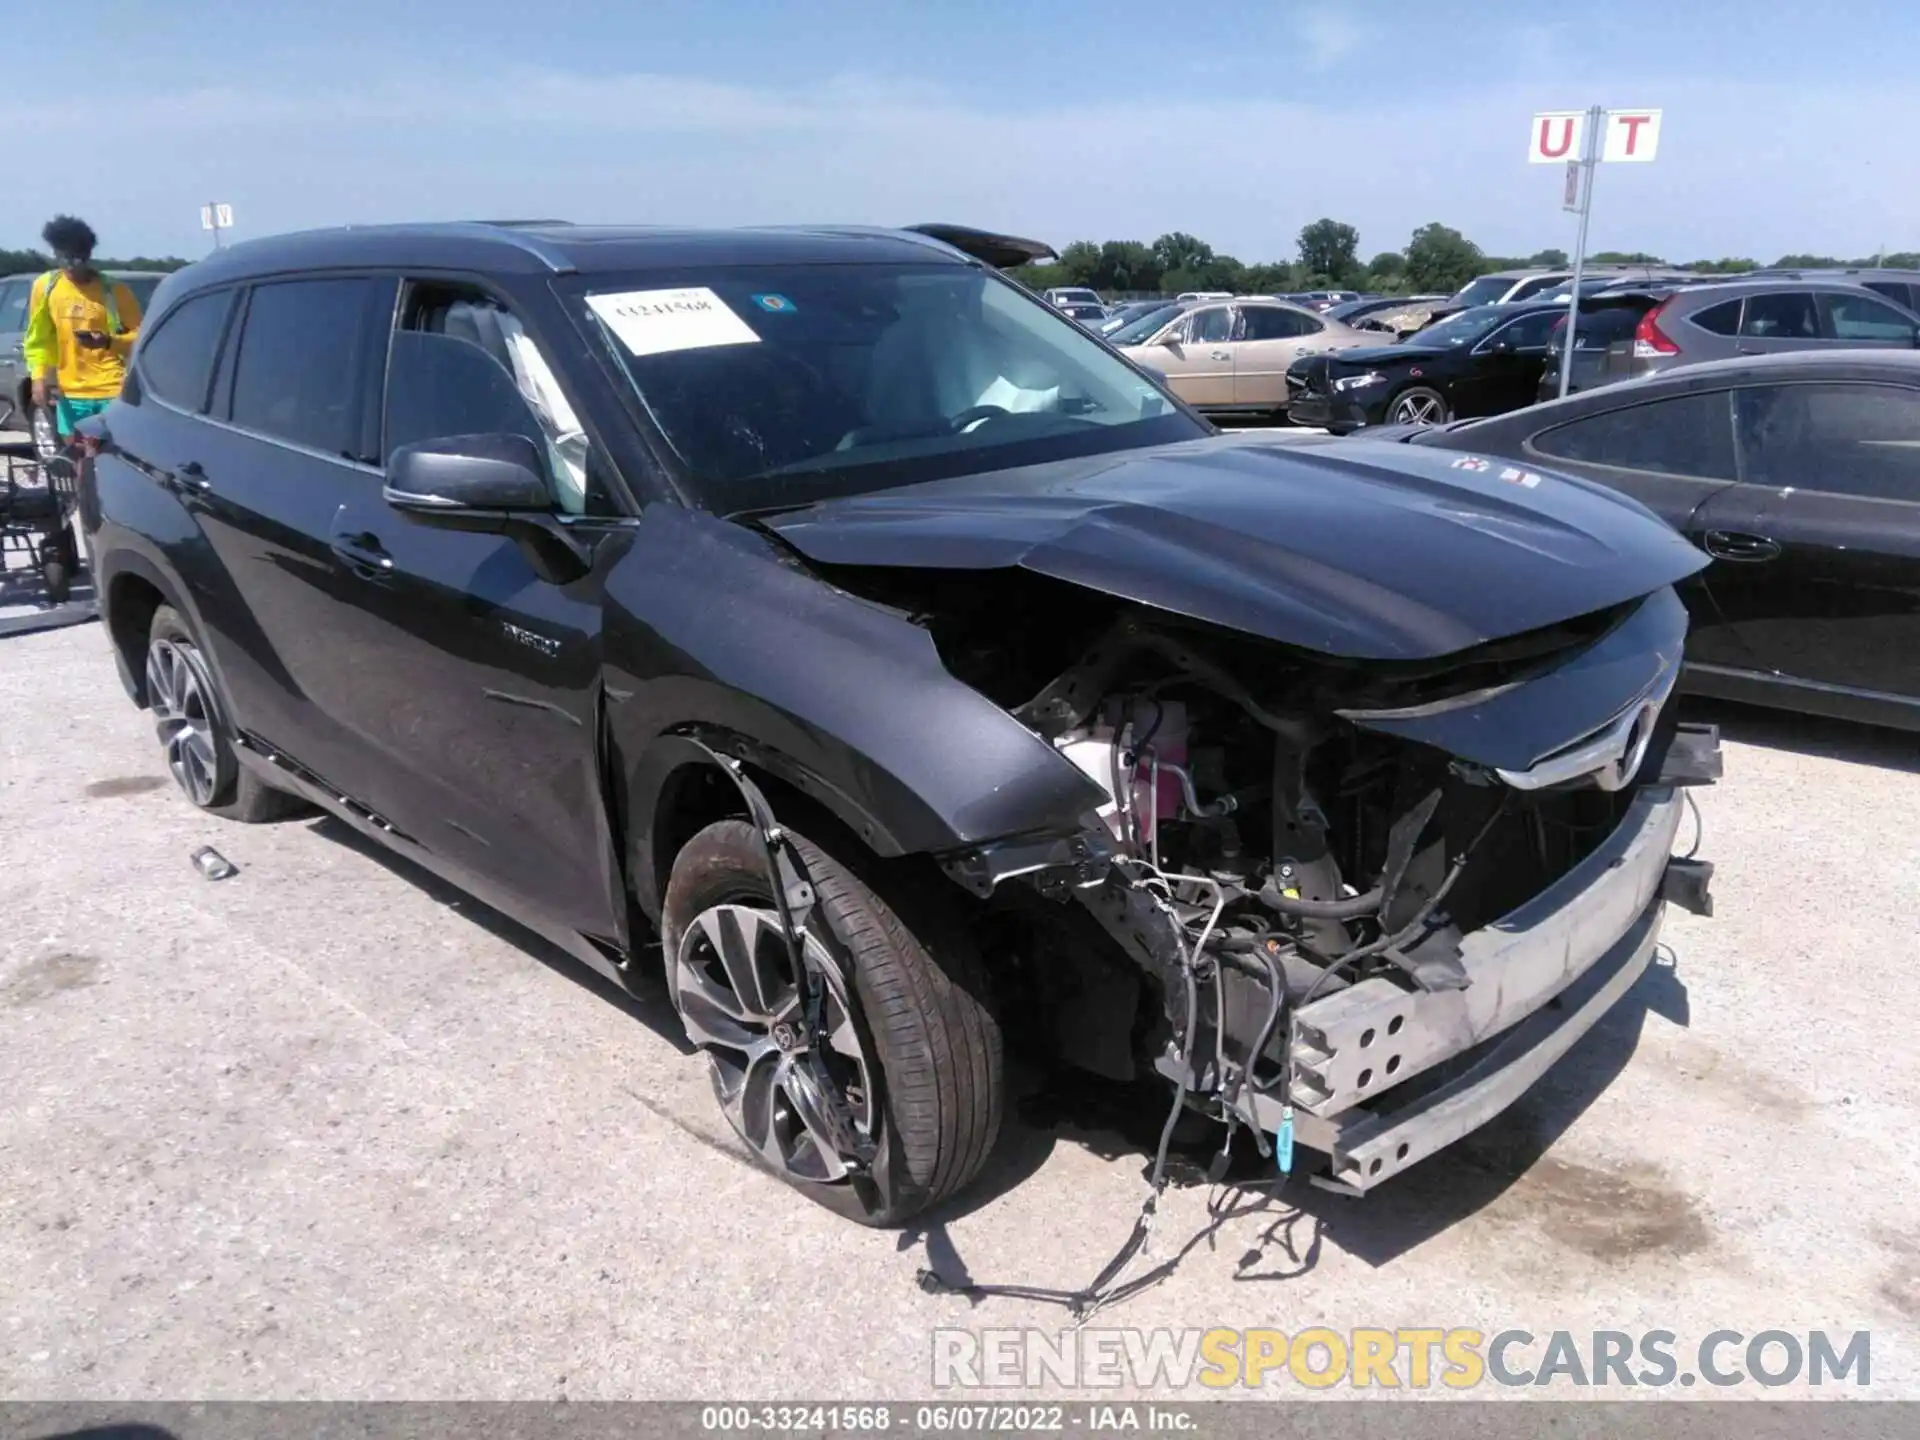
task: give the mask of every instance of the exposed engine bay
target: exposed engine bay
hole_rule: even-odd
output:
[[[1700,782],[1717,773],[1717,749],[1705,738],[1676,746],[1668,675],[1592,736],[1567,736],[1570,765],[1543,762],[1534,773],[1499,770],[1372,727],[1369,722],[1452,713],[1566,665],[1627,623],[1640,601],[1431,663],[1339,662],[1078,592],[1066,601],[1084,648],[1056,673],[1061,625],[1023,628],[977,590],[963,602],[919,609],[951,671],[1002,703],[1105,794],[1071,847],[1005,845],[995,860],[949,871],[985,899],[1053,1058],[1119,1081],[1154,1069],[1174,1080],[1187,1107],[1255,1133],[1262,1153],[1291,1151],[1296,1107],[1336,1114],[1435,1065],[1440,1046],[1411,1044],[1404,1058],[1383,1043],[1418,1015],[1396,1013],[1381,1025],[1380,1064],[1347,1093],[1293,1053],[1302,1033],[1332,1048],[1302,1017],[1341,991],[1437,997],[1473,984],[1462,944],[1551,889],[1619,830],[1645,781],[1638,771],[1693,764]],[[1303,1114],[1302,1143],[1332,1147],[1331,1131]]]

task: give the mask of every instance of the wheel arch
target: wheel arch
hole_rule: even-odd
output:
[[[153,615],[163,604],[186,616],[198,633],[199,617],[183,597],[185,591],[142,554],[130,552],[113,556],[103,567],[99,588],[101,615],[106,627],[123,687],[136,705],[144,709],[148,704],[144,667]]]
[[[737,758],[779,816],[799,825],[822,816],[877,857],[894,859],[910,850],[880,816],[787,757],[738,733],[705,727],[658,736],[626,769],[622,811],[627,818],[627,858],[632,897],[651,923],[658,924],[667,880],[679,850],[704,827],[720,819],[749,817],[739,789],[716,759],[716,754]]]

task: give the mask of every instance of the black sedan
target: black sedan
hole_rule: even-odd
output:
[[[1558,484],[1525,467],[1536,465],[1582,476],[1632,496],[1657,512],[1715,560],[1709,569],[1680,587],[1692,614],[1683,684],[1695,691],[1796,710],[1920,730],[1920,354],[1863,350],[1831,353],[1786,353],[1681,367],[1652,379],[1601,388],[1488,421],[1406,433],[1413,443],[1463,452],[1457,466],[1476,461],[1537,488]]]
[[[1440,424],[1452,419],[1499,414],[1533,402],[1549,357],[1549,339],[1555,323],[1568,313],[1564,303],[1476,306],[1423,330],[1401,343],[1308,356],[1294,363],[1287,372],[1289,418],[1296,424],[1325,427],[1339,434],[1379,424]]]

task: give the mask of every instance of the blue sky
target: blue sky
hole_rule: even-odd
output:
[[[92,1],[75,36],[53,9],[40,12],[45,79],[31,80],[32,46],[14,54],[0,118],[15,163],[0,194],[0,246],[32,243],[49,213],[70,209],[92,220],[108,252],[203,253],[198,204],[230,201],[239,237],[341,222],[524,215],[654,223],[905,222],[947,218],[1068,242],[1189,230],[1247,261],[1288,257],[1301,224],[1327,214],[1359,227],[1362,254],[1402,246],[1414,225],[1440,219],[1497,253],[1572,246],[1556,169],[1524,163],[1527,117],[1536,109],[1657,106],[1666,112],[1658,162],[1605,168],[1596,187],[1593,246],[1647,248],[1672,257],[1920,249],[1919,4],[1858,0],[1814,25],[1780,0],[1627,0],[1565,8],[1491,0],[1225,3],[858,3],[854,0],[597,0]],[[94,89],[64,90],[75,45],[112,57]]]

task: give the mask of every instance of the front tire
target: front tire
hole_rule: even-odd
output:
[[[1387,408],[1386,424],[1435,425],[1445,423],[1451,418],[1446,400],[1438,391],[1426,386],[1412,386],[1396,395]]]
[[[806,962],[825,978],[825,1012],[818,1042],[796,1023],[804,1012],[768,884],[760,838],[747,822],[727,819],[703,828],[676,856],[665,897],[662,922],[669,987],[690,1037],[706,1054],[715,1093],[730,1123],[762,1164],[824,1206],[868,1226],[896,1225],[957,1192],[981,1171],[999,1130],[1004,1086],[1001,1032],[987,1001],[982,971],[963,928],[903,892],[897,897],[913,916],[913,926],[849,865],[789,829],[817,896],[804,945]],[[873,1146],[873,1162],[863,1168],[835,1143],[833,1121],[822,1123],[818,1059],[844,1103],[843,1114]]]
[[[243,823],[267,823],[305,813],[312,808],[304,801],[268,786],[261,778],[238,763],[230,731],[199,644],[179,613],[164,605],[156,609],[150,627],[145,669],[147,697],[170,772],[184,795],[200,810]]]

